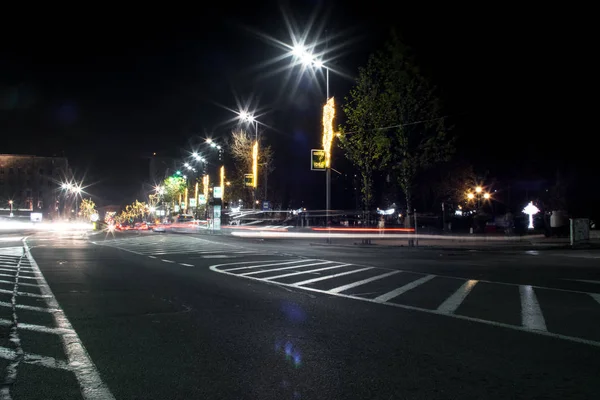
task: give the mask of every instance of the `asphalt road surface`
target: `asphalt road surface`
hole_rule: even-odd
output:
[[[149,234],[125,233],[117,236],[43,233],[26,238],[0,235],[0,369],[3,375],[0,399],[512,399],[598,399],[600,388],[600,253],[592,251],[462,251],[458,250],[321,246],[299,241],[262,241],[220,236]]]

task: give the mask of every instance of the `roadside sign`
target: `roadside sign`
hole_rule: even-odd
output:
[[[195,208],[196,206],[196,199],[194,198],[190,198],[189,200],[189,204],[191,208]]]
[[[213,208],[213,230],[220,230],[221,228],[221,206],[215,205]]]
[[[269,201],[263,201],[262,205],[262,209],[263,211],[267,211],[271,209],[271,205]]]
[[[200,205],[205,205],[206,203],[206,196],[204,194],[200,194],[199,197],[199,201]]]
[[[245,186],[252,187],[254,186],[254,175],[252,174],[245,174],[244,177],[244,182]]]
[[[311,149],[311,170],[316,171],[325,171],[326,169],[326,163],[325,150],[321,149]]]
[[[215,186],[213,189],[213,198],[218,199],[222,198],[222,188],[219,186]]]

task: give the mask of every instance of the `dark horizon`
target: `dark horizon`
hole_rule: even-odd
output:
[[[189,150],[188,140],[205,132],[224,138],[233,127],[223,123],[234,115],[220,106],[236,108],[236,98],[243,102],[251,99],[266,112],[260,121],[270,126],[265,133],[276,152],[276,168],[270,183],[283,186],[290,178],[316,192],[320,203],[322,177],[308,170],[309,149],[320,146],[320,110],[324,95],[324,82],[303,77],[294,96],[276,97],[281,90],[284,74],[261,78],[270,68],[257,68],[261,62],[282,53],[257,35],[256,31],[289,42],[278,3],[268,2],[249,14],[250,5],[210,11],[201,24],[184,19],[129,30],[126,21],[115,22],[110,35],[98,36],[94,23],[85,28],[79,24],[67,25],[33,41],[20,37],[2,49],[0,130],[6,138],[2,153],[25,153],[66,155],[78,176],[86,175],[97,195],[114,201],[119,195],[135,196],[145,178],[144,160],[153,154],[178,156]],[[450,15],[435,17],[422,15],[416,7],[405,7],[406,13],[396,18],[332,3],[318,12],[316,22],[326,24],[331,45],[351,39],[332,65],[355,77],[358,67],[365,64],[369,54],[382,47],[393,26],[416,53],[425,74],[438,86],[449,121],[458,137],[457,157],[473,164],[477,172],[497,178],[552,179],[558,169],[576,169],[575,175],[593,177],[591,158],[583,151],[579,158],[548,138],[548,130],[555,129],[541,115],[553,112],[539,68],[545,63],[550,45],[538,42],[532,51],[531,40],[523,34],[523,21],[514,21],[509,30],[503,29],[503,15],[484,21],[473,20],[455,8]],[[331,93],[340,104],[353,83],[348,78],[331,75]],[[303,28],[314,7],[286,7],[288,14]],[[76,42],[76,31],[89,41],[84,45]],[[72,40],[59,40],[61,32]],[[289,196],[298,197],[297,190]]]

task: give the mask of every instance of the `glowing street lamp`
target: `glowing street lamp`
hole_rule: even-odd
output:
[[[539,208],[537,207],[530,201],[528,205],[521,211],[529,216],[529,222],[528,229],[534,229],[533,219],[533,215],[534,215],[540,212]]]

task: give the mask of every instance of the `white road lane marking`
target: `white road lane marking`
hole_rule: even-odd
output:
[[[582,282],[586,283],[599,284],[600,284],[600,281],[598,280],[594,280],[576,279],[568,279],[566,280]]]
[[[60,307],[31,253],[25,238],[23,244],[27,257],[36,274],[37,281],[40,287],[42,294],[49,296],[45,298],[46,304],[49,308],[60,310],[52,314],[58,330],[62,330],[65,333],[58,334],[62,341],[64,350],[67,357],[69,367],[73,371],[80,386],[82,396],[84,400],[116,400],[109,389],[102,380],[98,371],[77,334],[74,330],[70,322]]]
[[[575,343],[587,345],[600,348],[600,341],[587,339],[550,332],[546,330],[532,329],[526,326],[519,326],[473,317],[452,313],[441,312],[437,310],[397,303],[389,302],[379,302],[372,299],[355,295],[350,295],[337,292],[333,293],[329,290],[323,290],[302,285],[301,289],[306,291],[366,302],[407,310],[420,312],[466,321],[479,323],[491,326],[504,328],[515,331],[534,334],[545,337],[569,341]],[[222,267],[228,267],[241,264],[243,263],[227,263],[214,265],[210,267],[211,271],[229,275],[233,277],[239,276],[239,274],[228,272],[234,269],[219,269]],[[277,282],[278,286],[285,287],[300,288],[294,283],[287,283]],[[252,276],[244,276],[243,278],[265,283],[265,279]],[[390,271],[388,276],[402,271]],[[480,279],[479,282],[484,282]]]
[[[29,364],[37,365],[49,368],[57,369],[70,370],[69,365],[65,361],[56,359],[52,357],[50,357],[29,353],[24,353],[23,356],[22,362]],[[11,361],[15,360],[17,358],[17,354],[14,350],[4,347],[0,347],[0,358]]]
[[[305,264],[295,265],[285,267],[277,268],[266,269],[257,271],[253,271],[239,274],[240,276],[244,276],[261,274],[276,271],[280,271],[285,270],[302,268],[312,266],[314,266],[328,264],[334,263],[330,261],[321,261],[321,262]]]
[[[521,307],[522,325],[527,328],[532,330],[547,331],[545,320],[533,288],[528,285],[520,285],[519,287],[521,302]]]
[[[147,257],[150,257],[148,258],[156,259],[157,257],[151,255]]]
[[[35,280],[36,280],[36,277],[20,277],[20,279]],[[1,277],[9,277],[14,278],[14,275],[6,274],[0,274]]]
[[[161,259],[161,261],[168,263],[174,263],[176,262],[171,260],[165,259]]]
[[[344,285],[328,290],[328,292],[332,294],[336,294],[350,289],[356,287],[378,280],[394,275],[402,271],[392,271],[387,273],[354,282]]]
[[[29,305],[16,304],[15,306],[17,309],[21,309],[30,311],[47,312],[49,313],[58,311],[60,310],[46,308],[44,307],[29,306]],[[0,307],[12,307],[12,304],[7,302],[1,302],[0,300]]]
[[[39,285],[35,284],[19,282],[19,286],[35,287],[39,287]],[[9,284],[14,284],[14,281],[0,280],[0,283]]]
[[[40,298],[49,297],[45,295],[44,295],[26,292],[18,292],[16,293],[18,296],[31,297]],[[0,293],[4,293],[8,294],[12,293],[12,291],[4,289],[0,289]],[[23,277],[19,277],[20,280]]]
[[[305,285],[330,279],[348,275],[373,269],[372,267],[366,267],[364,268],[358,269],[344,272],[326,276],[314,278],[299,282],[295,283],[294,282],[294,286],[300,286]]]
[[[262,278],[266,280],[271,280],[293,276],[302,275],[310,273],[315,273],[319,272],[334,269],[341,268],[351,265],[349,264],[343,264],[339,265],[336,265],[322,268],[314,269],[306,271],[300,271],[273,276]]]
[[[179,263],[180,265],[188,267],[194,267],[194,265],[185,263]]]
[[[15,272],[15,279],[12,291],[4,291],[12,294],[11,299],[12,320],[6,320],[8,326],[10,326],[9,341],[13,348],[14,353],[14,357],[5,368],[4,384],[0,389],[0,397],[4,400],[12,400],[11,389],[16,382],[20,364],[24,357],[24,353],[19,334],[19,328],[16,305],[17,304],[16,300],[18,295],[20,272],[20,267],[23,262],[23,250],[22,248],[19,260],[18,258],[17,268]]]
[[[437,311],[450,314],[455,312],[458,308],[463,302],[474,287],[478,281],[476,280],[468,280],[449,297],[438,307]]]
[[[392,299],[401,295],[429,281],[435,277],[435,275],[429,275],[422,277],[402,286],[391,291],[383,294],[373,299],[375,302],[382,303],[387,302]]]
[[[262,264],[247,266],[228,269],[223,271],[230,272],[245,269],[249,269],[260,268],[264,267],[282,265],[295,264],[308,261],[315,261],[312,259],[301,259],[299,260],[278,262],[266,264]],[[230,265],[253,264],[264,262],[265,261],[251,261],[247,262],[243,262],[227,264]]]
[[[590,296],[594,299],[600,304],[600,294],[593,293],[589,293]]]

